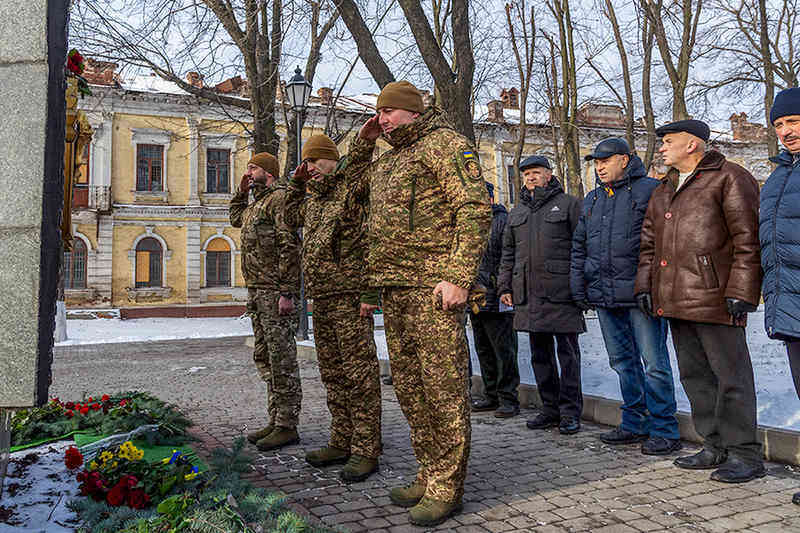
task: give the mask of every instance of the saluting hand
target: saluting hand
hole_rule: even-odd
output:
[[[365,122],[361,128],[359,132],[359,137],[364,139],[373,141],[378,139],[382,133],[382,129],[378,121],[378,117],[379,116],[375,115]]]
[[[243,192],[248,192],[251,184],[252,180],[249,174],[245,174],[244,176],[243,174],[241,181],[240,180],[239,190]]]
[[[311,174],[308,170],[308,161],[303,161],[294,171],[294,179],[304,184],[311,176]]]

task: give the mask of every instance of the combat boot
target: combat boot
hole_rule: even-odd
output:
[[[295,428],[288,428],[280,426],[275,426],[274,430],[267,436],[257,441],[256,446],[260,451],[266,451],[282,447],[288,445],[299,443],[299,436]]]
[[[423,498],[418,504],[410,509],[409,514],[410,522],[415,525],[425,527],[431,527],[442,523],[455,514],[461,511],[463,503],[459,502],[449,503],[435,500],[428,498]]]
[[[378,460],[354,454],[350,458],[347,463],[340,472],[340,479],[346,482],[355,482],[362,481],[378,470]]]
[[[389,496],[393,504],[406,508],[412,507],[418,504],[423,497],[427,487],[421,484],[415,482],[407,486],[391,488]]]
[[[330,446],[327,446],[320,449],[308,452],[305,457],[306,462],[315,467],[322,467],[337,464],[342,464],[347,462],[350,457],[349,451]]]
[[[270,422],[270,424],[263,428],[252,432],[248,433],[247,438],[248,441],[254,444],[268,435],[274,430],[274,424]]]

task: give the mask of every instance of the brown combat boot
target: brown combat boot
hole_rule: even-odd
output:
[[[295,428],[288,428],[280,426],[275,426],[274,430],[267,436],[257,441],[256,446],[260,451],[266,451],[282,447],[288,445],[299,443],[299,436]]]
[[[362,481],[378,470],[378,460],[354,454],[350,458],[347,463],[340,472],[340,479],[346,482],[357,482]]]
[[[270,422],[270,424],[258,430],[248,433],[247,438],[249,442],[254,444],[268,435],[274,430],[274,424]]]
[[[327,446],[320,449],[308,452],[305,457],[306,462],[315,467],[322,467],[337,464],[342,464],[347,462],[350,457],[349,451],[331,446]]]
[[[432,527],[444,522],[453,515],[461,511],[462,507],[462,502],[449,503],[427,498],[423,498],[419,503],[410,509],[409,514],[410,522],[415,525],[425,527]]]
[[[423,497],[426,490],[426,486],[419,484],[416,481],[409,485],[401,487],[396,487],[391,489],[389,495],[391,501],[396,505],[406,508],[412,507],[418,504]]]

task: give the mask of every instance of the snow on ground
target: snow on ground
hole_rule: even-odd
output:
[[[56,344],[60,346],[103,343],[132,342],[253,335],[249,317],[237,318],[173,318],[69,320],[67,324],[69,340]],[[753,363],[758,403],[758,418],[761,425],[800,430],[800,404],[793,386],[784,344],[767,338],[763,326],[763,311],[750,314],[747,336]],[[587,319],[587,333],[579,336],[582,354],[583,393],[617,400],[621,399],[617,375],[610,369],[597,319]],[[531,366],[529,341],[527,333],[519,333],[518,362],[522,384],[535,384]],[[671,338],[667,343],[670,351],[679,411],[690,412],[688,400],[680,384]],[[389,359],[384,329],[376,329],[375,336],[379,359]],[[480,373],[479,365],[472,344],[471,331],[468,327],[474,373]],[[376,326],[383,327],[383,315],[375,315]],[[309,340],[301,343],[313,345],[313,334]]]
[[[17,452],[11,454],[0,508],[12,513],[0,526],[2,533],[65,533],[74,531],[78,517],[66,507],[66,503],[79,493],[75,476],[64,467],[63,459],[66,448],[75,443],[69,441],[62,441]]]
[[[64,346],[88,344],[117,343],[224,337],[253,335],[250,318],[246,317],[235,318],[147,318],[123,320],[119,319],[67,320],[67,340],[56,344],[56,346]]]

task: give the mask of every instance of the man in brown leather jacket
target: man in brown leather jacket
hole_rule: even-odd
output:
[[[756,309],[760,292],[760,262],[758,232],[759,189],[756,181],[747,170],[726,160],[720,152],[704,150],[710,131],[705,123],[695,120],[685,120],[663,126],[655,131],[664,140],[659,150],[670,169],[663,182],[652,194],[643,225],[639,264],[635,289],[639,306],[645,312],[668,318],[676,351],[682,384],[690,401],[695,428],[704,440],[704,448],[699,453],[674,460],[678,467],[690,469],[717,469],[710,475],[713,480],[732,483],[746,482],[764,475],[761,446],[757,438],[756,407],[753,371],[745,336],[746,315]]]

